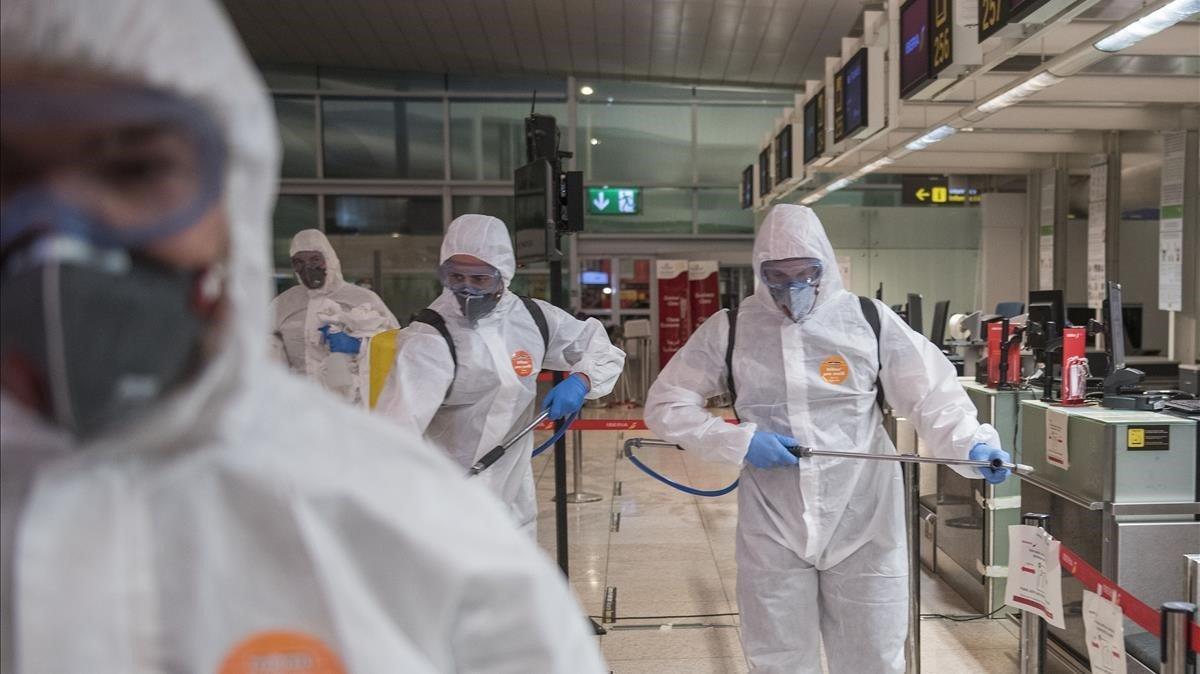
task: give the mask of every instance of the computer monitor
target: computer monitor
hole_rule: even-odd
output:
[[[907,293],[907,309],[906,314],[908,323],[913,330],[923,335],[922,297],[920,294],[912,293]]]
[[[1053,322],[1056,330],[1060,333],[1065,324],[1065,315],[1063,291],[1059,290],[1031,291],[1029,295],[1028,308],[1028,322],[1038,324],[1043,329],[1027,331],[1027,347],[1035,351],[1042,351],[1046,348],[1048,337],[1046,327],[1048,323]]]
[[[936,302],[931,328],[930,339],[932,343],[940,349],[944,347],[945,335],[949,313],[950,300],[944,300]]]
[[[1121,291],[1121,284],[1114,282],[1107,282],[1106,297],[1103,304],[1103,318],[1105,333],[1105,348],[1110,358],[1110,373],[1125,368],[1126,364],[1125,343]]]

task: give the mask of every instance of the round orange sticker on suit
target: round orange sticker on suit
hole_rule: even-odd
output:
[[[256,633],[237,644],[224,659],[218,674],[258,674],[264,672],[275,674],[345,674],[345,670],[337,656],[322,641],[306,633],[285,631],[270,631]]]
[[[517,375],[521,377],[526,377],[534,373],[534,368],[533,360],[531,354],[524,350],[519,350],[512,354],[511,359],[512,366]]]
[[[823,361],[820,366],[820,373],[823,380],[831,384],[839,385],[846,381],[849,375],[849,368],[847,363],[843,357],[839,355],[833,355]]]

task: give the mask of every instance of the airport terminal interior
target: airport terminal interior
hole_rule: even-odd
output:
[[[619,673],[810,672],[781,650],[791,628],[813,635],[805,647],[833,674],[875,671],[864,653],[887,651],[905,674],[1194,672],[1200,638],[1200,198],[1200,0],[219,0],[272,102],[280,149],[278,191],[269,222],[277,353],[334,404],[402,417],[432,400],[419,432],[435,447],[448,438],[475,444],[442,449],[474,474],[532,468],[536,505],[525,517],[551,573],[564,573],[607,671]],[[866,563],[900,595],[888,608],[820,617],[824,646],[816,644],[817,597],[740,600],[757,545],[814,547],[824,526],[881,553]],[[818,558],[791,551],[804,574],[821,575],[821,611],[839,614],[838,601],[870,605],[877,598],[838,599],[828,547]],[[513,352],[514,337],[463,337],[503,311],[520,313],[527,345]],[[303,297],[340,275],[362,297],[305,313]],[[764,475],[797,469],[806,504],[789,511]],[[510,367],[536,397],[519,398],[482,367]],[[761,466],[760,430],[798,469]],[[314,332],[289,343],[284,305],[299,296],[297,324]],[[803,276],[772,277],[776,262],[804,261]],[[863,502],[882,504],[873,520],[857,519]],[[499,495],[519,515],[521,496]],[[512,247],[508,270],[495,245]]]
[[[614,392],[585,406],[582,420],[631,420],[567,432],[566,529],[571,587],[599,629],[602,652],[614,672],[745,672],[734,583],[737,498],[687,495],[650,478],[622,455],[628,439],[655,436],[640,424],[647,388],[705,318],[738,307],[757,285],[750,252],[757,227],[774,204],[808,204],[825,225],[846,289],[887,303],[947,355],[975,405],[1019,462],[1036,465],[1036,479],[987,489],[939,465],[921,469],[914,541],[920,541],[920,672],[1018,672],[1019,612],[1005,606],[1007,527],[1032,508],[1054,514],[1048,528],[1154,606],[1184,596],[1184,555],[1200,553],[1196,441],[1198,316],[1197,126],[1200,121],[1200,29],[1195,4],[1107,0],[980,1],[698,0],[300,2],[286,12],[253,0],[227,0],[226,6],[272,91],[285,149],[280,194],[273,221],[278,288],[294,284],[287,248],[294,232],[315,227],[327,233],[348,278],[370,284],[402,322],[436,298],[438,253],[444,224],[468,212],[496,216],[513,228],[520,263],[523,227],[533,227],[534,242],[510,289],[546,301],[553,297],[542,222],[525,223],[513,174],[525,164],[529,114],[554,116],[562,172],[581,172],[568,212],[583,225],[559,238],[563,307],[601,322],[628,356]],[[673,448],[646,447],[639,458],[669,479],[713,490],[737,479],[737,467],[701,461]],[[1051,671],[1086,671],[1079,586],[1068,587],[1068,630],[1051,629]],[[554,452],[536,458],[539,542],[551,556],[557,553]],[[1052,463],[1042,427],[1050,409],[1070,414],[1070,473]],[[1126,390],[1177,390],[1158,399],[1112,402],[1118,369],[1144,372]],[[1143,424],[1171,431],[1161,454],[1134,451],[1124,437]],[[1123,28],[1155,6],[1184,18],[1143,37]],[[892,418],[891,435],[902,451],[926,451],[910,425]],[[1077,406],[1059,405],[1074,367],[1087,367]],[[994,336],[1014,363],[1000,384]],[[727,399],[711,401],[717,414],[733,417]],[[1136,652],[1156,672],[1158,653]],[[1065,356],[1067,329],[1077,349]]]

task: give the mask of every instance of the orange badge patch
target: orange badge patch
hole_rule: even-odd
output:
[[[822,378],[828,383],[838,385],[842,384],[849,377],[849,368],[847,363],[843,357],[839,355],[834,355],[823,361],[820,366],[820,373]]]
[[[298,632],[274,631],[253,634],[234,647],[226,657],[219,670],[219,674],[255,674],[267,672],[274,674],[345,674],[345,670],[337,656],[320,640],[310,635]]]
[[[519,350],[512,354],[511,359],[512,366],[517,375],[521,377],[526,377],[534,373],[534,368],[532,356],[526,350]]]

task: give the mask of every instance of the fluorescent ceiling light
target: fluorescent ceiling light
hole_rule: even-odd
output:
[[[977,106],[976,111],[985,114],[991,114],[1015,104],[1042,90],[1062,81],[1062,78],[1044,71],[1035,76],[997,95]]]
[[[801,205],[810,205],[820,200],[824,196],[821,192],[817,192],[810,195],[801,200]]]
[[[1106,52],[1118,52],[1168,28],[1196,13],[1200,12],[1200,0],[1174,0],[1093,44],[1095,49]]]
[[[953,135],[958,131],[954,128],[947,125],[943,125],[906,144],[906,148],[911,151],[917,151],[929,146]]]
[[[885,167],[894,163],[894,161],[891,157],[884,156],[865,166],[858,171],[859,175],[864,175]]]
[[[840,190],[854,182],[852,178],[846,177],[837,180],[825,187],[824,189],[826,193]]]

